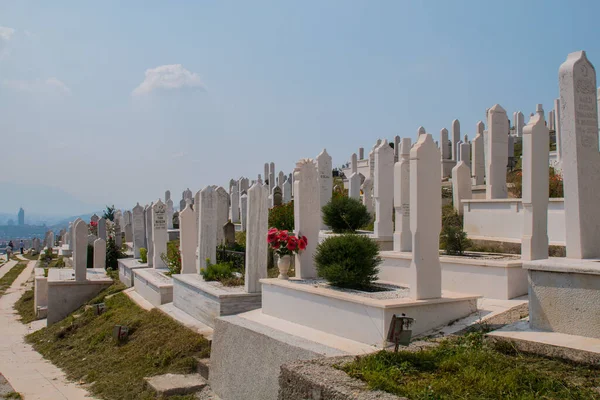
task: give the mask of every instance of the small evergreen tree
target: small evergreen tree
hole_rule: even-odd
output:
[[[371,217],[366,208],[361,202],[355,199],[343,196],[334,196],[329,203],[322,207],[324,223],[332,229],[334,233],[353,232],[366,225],[371,221]]]
[[[116,210],[114,205],[110,206],[107,205],[106,208],[103,213],[103,218],[114,222],[114,218],[115,210]]]

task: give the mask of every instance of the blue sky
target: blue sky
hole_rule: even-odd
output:
[[[541,102],[548,111],[558,94],[557,71],[569,52],[585,49],[592,63],[600,62],[600,1],[298,1],[105,1],[101,2],[0,0],[0,133],[4,145],[11,142],[21,150],[3,151],[1,182],[37,182],[63,189],[93,206],[111,203],[127,208],[156,199],[170,188],[176,201],[187,186],[195,191],[208,184],[226,185],[230,177],[255,176],[263,171],[263,162],[272,161],[288,174],[299,158],[316,156],[324,146],[332,156],[334,165],[341,165],[361,146],[369,149],[378,138],[413,137],[421,124],[438,139],[440,130],[458,117],[464,133],[472,137],[477,121],[484,119],[485,109],[499,102],[510,114],[520,109],[527,115]]]

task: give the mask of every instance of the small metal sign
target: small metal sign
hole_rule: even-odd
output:
[[[113,329],[113,338],[118,341],[121,342],[126,340],[128,336],[128,328],[129,327],[125,326],[116,325]]]
[[[412,335],[412,330],[409,329],[414,322],[414,318],[406,317],[404,313],[400,316],[396,316],[395,313],[392,317],[389,330],[388,332],[387,341],[395,344],[395,348],[394,351],[397,352],[400,345],[404,346],[408,346],[410,342]]]
[[[93,304],[92,306],[94,309],[96,315],[100,315],[104,313],[106,311],[106,307],[105,303],[96,303],[98,304]]]

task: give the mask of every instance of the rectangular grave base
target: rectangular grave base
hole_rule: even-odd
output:
[[[523,261],[523,268],[528,272],[529,286],[530,325],[534,329],[600,339],[600,313],[598,307],[600,303],[600,260],[586,260],[563,258],[551,258],[543,260]]]
[[[480,253],[482,258],[474,258],[440,255],[440,263],[442,271],[442,289],[454,292],[475,294],[487,298],[507,300],[522,296],[527,294],[527,273],[522,267],[521,259],[517,256],[506,255],[506,259],[491,260],[485,258],[486,253]],[[383,282],[402,283],[410,282],[410,266],[412,259],[412,252],[405,252],[388,251],[379,253],[383,260],[379,268],[378,278]]]
[[[118,259],[119,280],[128,287],[134,287],[134,270],[139,269],[146,268],[150,268],[147,263],[143,263],[138,259],[128,258]]]
[[[442,298],[423,300],[415,300],[408,298],[384,299],[375,299],[352,293],[319,286],[295,283],[291,280],[269,279],[262,279],[263,304],[262,312],[268,315],[372,346],[382,348],[387,345],[386,338],[392,316],[404,314],[415,319],[412,329],[413,336],[421,334],[467,316],[477,311],[477,296],[448,292],[444,292]]]
[[[136,292],[153,305],[157,307],[163,304],[169,303],[173,301],[173,279],[165,275],[166,270],[162,270],[150,268],[146,268],[142,269],[134,269],[134,287]]]
[[[196,274],[181,274],[177,275],[173,275],[173,300],[174,306],[207,325],[214,328],[215,324],[215,319],[221,316],[233,315],[260,308],[262,296],[261,293],[246,293],[242,287],[238,288],[220,288],[204,281],[200,275]]]
[[[49,268],[47,280],[42,276],[36,276],[36,285],[45,283],[47,286],[47,325],[50,325],[61,320],[93,298],[101,291],[109,286],[113,283],[112,279],[108,277],[103,269],[86,269],[86,281],[75,281],[74,275],[74,271],[69,269],[59,269]]]

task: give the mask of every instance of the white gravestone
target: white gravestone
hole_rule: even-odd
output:
[[[269,178],[269,163],[265,163],[264,166],[263,175],[267,181]],[[267,182],[267,187],[269,188],[269,192],[270,192],[270,188]]]
[[[162,254],[166,255],[167,251],[168,234],[166,216],[166,205],[159,199],[152,207],[152,222],[153,256],[153,267],[156,269],[166,269],[167,267],[161,256]]]
[[[198,236],[198,231],[196,227],[196,214],[189,203],[179,214],[180,246],[182,265],[181,273],[184,274],[196,273],[196,250],[198,243],[197,234]]]
[[[600,237],[600,213],[598,209],[598,195],[600,191],[600,161],[598,131],[598,105],[596,95],[596,73],[594,67],[588,60],[584,50],[568,54],[566,61],[560,66],[559,73],[560,113],[561,125],[562,169],[564,180],[564,200],[566,231],[566,247],[567,257],[579,259],[600,258],[600,247],[597,242]]]
[[[524,223],[521,254],[523,260],[548,259],[548,236],[547,232],[548,218],[548,195],[549,175],[548,171],[549,155],[548,151],[549,145],[549,130],[545,124],[543,112],[540,106],[540,111],[534,116],[524,128],[522,140],[523,146],[522,171],[522,200],[524,215]]]
[[[217,245],[220,245],[224,243],[224,237],[223,226],[228,222],[229,200],[229,195],[224,188],[219,186],[216,190],[217,196]]]
[[[133,240],[134,258],[140,258],[140,250],[144,245],[146,232],[145,234],[144,227],[145,223],[144,220],[144,210],[138,202],[132,210],[133,228]]]
[[[472,154],[471,173],[473,177],[473,185],[483,185],[484,183],[485,170],[484,149],[484,138],[483,140],[484,125],[482,121],[478,121],[476,128],[476,135],[471,144]]]
[[[410,229],[410,162],[411,138],[403,138],[401,143],[400,158],[394,167],[394,200],[395,218],[394,247],[394,251],[405,252],[412,250],[412,235]]]
[[[166,190],[165,193],[165,202],[169,201],[170,199],[171,201],[171,194],[170,190]]]
[[[248,199],[247,193],[244,192],[240,198],[240,213],[241,225],[242,231],[246,232],[247,231],[246,226],[247,228],[247,197]]]
[[[275,163],[273,162],[272,161],[269,165],[269,175],[264,177],[266,178],[264,179],[268,179],[269,183],[269,192],[271,192],[275,185]]]
[[[153,203],[149,204],[151,205],[145,207],[146,215],[146,233],[147,255],[147,259],[148,267],[153,267],[154,263],[153,264],[154,254],[153,238],[152,219],[152,209]]]
[[[282,191],[283,200],[283,204],[286,204],[290,202],[292,198],[291,191],[292,193],[292,184],[287,175],[284,179]]]
[[[230,198],[230,218],[232,223],[236,224],[240,223],[240,219],[239,200],[240,199],[239,190],[237,183],[232,186]]]
[[[102,217],[98,221],[98,229],[97,227],[98,233],[98,237],[106,241],[107,239],[106,223],[106,219]]]
[[[283,172],[284,171],[280,171],[278,175],[278,186],[281,190],[282,188],[282,186],[285,175]]]
[[[459,158],[458,157],[458,147],[457,145],[460,140],[460,123],[458,119],[452,120],[452,160],[454,160],[458,162]]]
[[[410,286],[410,297],[417,300],[437,298],[441,297],[441,268],[439,258],[439,236],[441,229],[441,168],[440,164],[441,156],[430,134],[420,136],[410,153],[410,224],[413,237]]]
[[[442,128],[440,132],[440,144],[442,156],[443,161],[444,160],[451,159],[451,148],[447,145],[449,144],[448,140],[448,131],[446,128]]]
[[[165,205],[166,203],[166,208],[167,228],[169,229],[173,229],[173,215],[174,213],[173,202],[170,198],[169,200],[166,200]]]
[[[132,225],[131,223],[127,223],[125,226],[125,241],[128,242],[133,242],[133,230]]]
[[[489,109],[488,124],[488,148],[486,162],[486,199],[498,199],[507,198],[507,191],[506,178],[508,158],[508,122],[506,112],[498,103]]]
[[[325,148],[316,158],[318,173],[320,204],[321,209],[331,200],[333,187],[332,166],[332,157],[327,152]],[[327,226],[323,223],[322,210],[321,211],[321,229],[327,229]]]
[[[118,249],[121,249],[122,245],[122,235],[121,226],[118,220],[116,220],[114,229],[115,233],[115,243]]]
[[[374,212],[372,198],[372,190],[373,186],[371,178],[366,178],[363,183],[361,187],[363,194],[362,202],[363,204],[366,208],[368,213],[371,214]]]
[[[94,241],[93,248],[94,246],[93,257],[93,267],[100,269],[105,269],[106,265],[106,241],[101,238],[99,238]]]
[[[318,185],[318,175],[316,163],[311,159],[302,159],[297,162],[294,174],[294,191],[295,195],[294,208],[294,215],[295,233],[297,237],[306,236],[308,243],[306,249],[295,257],[295,272],[297,278],[306,279],[315,278],[317,274],[313,259],[314,253],[317,246],[320,227],[320,216],[319,209],[320,205]]]
[[[453,207],[461,216],[463,213],[463,209],[462,200],[472,199],[471,180],[471,174],[470,169],[466,161],[468,160],[469,152],[469,146],[466,142],[461,145],[461,159],[452,170]]]
[[[556,158],[558,163],[560,163],[562,158],[561,138],[560,126],[561,122],[560,99],[555,99],[554,103],[555,111],[555,129],[556,151]],[[561,167],[558,168],[562,169]]]
[[[519,111],[516,116],[515,129],[517,138],[518,137],[522,137],[523,131],[523,129],[525,125],[524,114],[520,111]]]
[[[400,148],[401,139],[399,135],[396,135],[394,138],[394,163],[398,161],[399,160]]]
[[[88,254],[87,250],[88,242],[87,240],[88,230],[87,224],[79,218],[74,222],[74,238],[73,261],[73,265],[75,276],[75,281],[82,282],[86,281],[87,267],[87,258]]]
[[[388,238],[392,237],[394,228],[393,225],[393,213],[394,209],[393,205],[394,187],[394,151],[389,145],[388,141],[384,140],[379,147],[376,148],[375,153],[374,185],[375,211],[376,219],[374,225],[374,231],[375,237],[382,238]]]
[[[217,191],[210,186],[207,186],[199,192],[199,204],[197,205],[199,216],[198,245],[198,258],[196,266],[198,273],[207,266],[207,258],[213,265],[216,261],[216,255],[217,237],[218,231],[223,229],[218,229],[218,220],[217,216],[218,210],[218,198]]]
[[[269,212],[267,187],[259,183],[255,183],[248,191],[247,197],[248,215],[248,228],[246,236],[245,282],[245,291],[248,293],[260,293],[261,287],[259,280],[267,277],[268,244],[266,240],[268,231],[268,216]]]
[[[359,175],[357,171],[357,156],[355,152],[351,157],[351,173],[348,179],[348,197],[358,200],[360,200],[360,192],[361,180]]]

